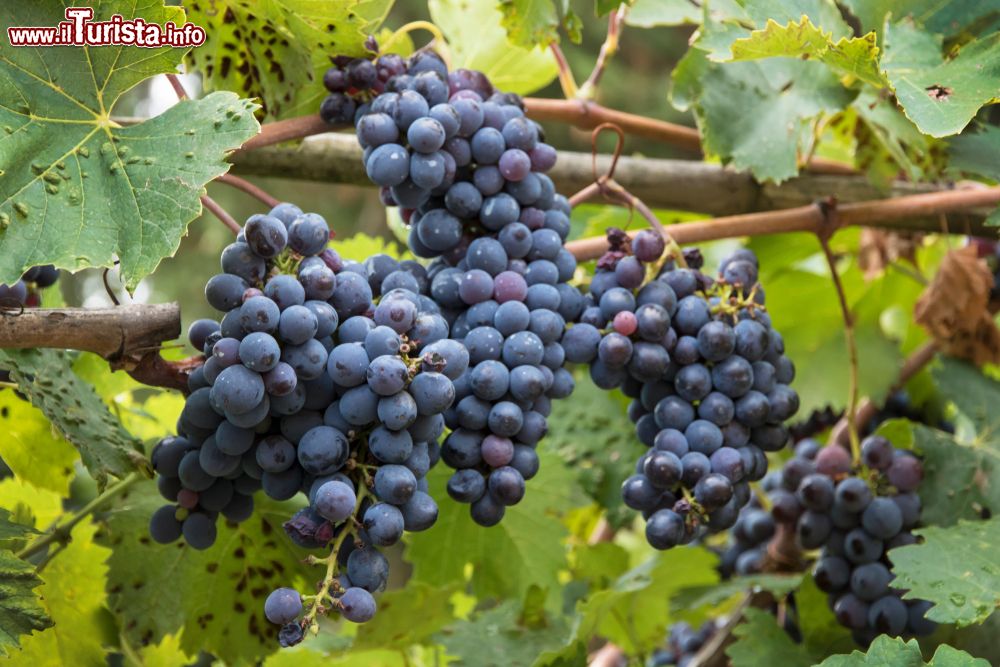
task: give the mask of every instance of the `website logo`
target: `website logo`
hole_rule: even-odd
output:
[[[10,44],[15,47],[73,46],[106,46],[121,45],[148,48],[170,47],[185,48],[203,45],[207,33],[201,26],[188,22],[180,27],[170,21],[162,25],[146,22],[143,18],[127,19],[117,14],[107,21],[93,21],[94,9],[89,7],[67,7],[65,11],[65,20],[53,27],[36,26],[8,27],[7,32]]]

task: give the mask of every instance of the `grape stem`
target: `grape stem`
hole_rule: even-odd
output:
[[[325,559],[327,567],[325,575],[316,594],[311,600],[309,610],[303,618],[302,627],[315,633],[319,631],[315,621],[322,606],[335,582],[338,575],[338,556],[340,549],[348,535],[353,534],[354,530],[355,520],[351,520],[359,513],[363,501],[367,494],[367,488],[363,482],[359,485],[352,519],[347,520],[342,531],[333,541],[329,555]]]
[[[380,54],[392,53],[392,48],[401,41],[403,37],[416,30],[425,30],[433,35],[434,41],[438,51],[448,66],[451,71],[451,64],[449,56],[447,52],[447,42],[440,28],[431,22],[422,20],[417,20],[403,25],[393,33],[384,44],[380,45],[379,50]]]
[[[236,220],[208,195],[201,195],[201,203],[224,224],[228,228],[236,235],[240,233],[241,227]]]
[[[858,465],[861,459],[860,444],[855,416],[857,411],[858,397],[858,355],[854,327],[854,321],[836,264],[836,259],[829,245],[829,234],[819,233],[817,236],[829,268],[840,306],[844,325],[844,332],[848,355],[849,367],[849,379],[847,415],[847,426],[850,448],[854,465]],[[831,207],[829,211],[831,218],[835,215],[835,208]],[[830,444],[836,442],[831,439]]]
[[[268,207],[273,208],[281,202],[258,186],[242,178],[229,174],[223,174],[215,179],[217,182],[225,184],[235,188],[255,198]]]
[[[142,477],[137,473],[131,473],[119,481],[108,487],[101,493],[70,516],[68,520],[55,524],[34,540],[16,553],[16,557],[23,560],[39,553],[54,543],[65,544],[70,541],[73,528],[83,520],[103,507],[107,502],[123,493]],[[38,568],[45,564],[54,553],[49,553],[37,564]]]
[[[601,79],[609,60],[618,51],[620,34],[628,9],[628,5],[623,3],[609,14],[607,35],[601,47],[594,67],[590,75],[577,92],[577,98],[589,100],[594,98]]]

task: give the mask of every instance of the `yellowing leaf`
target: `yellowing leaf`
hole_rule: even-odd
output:
[[[74,463],[80,458],[75,448],[57,433],[43,413],[26,400],[17,396],[12,389],[0,390],[0,455],[17,477],[39,488],[47,489],[64,496],[68,495],[70,482],[74,474]]]
[[[878,49],[874,32],[859,37],[843,37],[835,41],[832,32],[827,32],[815,26],[806,15],[798,21],[782,25],[772,19],[768,20],[764,29],[753,31],[749,37],[736,40],[732,46],[732,61],[751,60],[779,56],[819,60],[842,74],[859,79],[874,86],[881,87],[886,83],[877,67]]]

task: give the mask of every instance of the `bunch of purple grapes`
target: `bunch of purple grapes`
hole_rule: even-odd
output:
[[[540,127],[525,117],[518,97],[497,92],[483,74],[466,70],[449,71],[438,55],[423,50],[407,60],[406,71],[388,79],[383,93],[356,117],[356,129],[369,178],[381,188],[384,203],[402,207],[402,217],[410,226],[409,247],[417,256],[429,259],[430,293],[451,326],[451,336],[467,350],[469,369],[455,377],[456,404],[444,414],[450,433],[442,446],[441,459],[456,471],[447,486],[451,498],[470,505],[471,516],[480,525],[493,526],[501,520],[507,507],[522,500],[526,481],[537,473],[539,461],[534,448],[546,432],[552,399],[567,397],[575,387],[560,343],[567,322],[573,322],[583,309],[583,296],[568,282],[576,271],[576,260],[563,246],[569,231],[569,204],[543,172],[555,163],[555,149],[544,143]]]
[[[404,72],[406,68],[405,60],[396,54],[385,54],[375,59],[338,56],[334,59],[334,64],[324,74],[323,83],[329,94],[321,104],[320,115],[324,121],[333,124],[343,124],[353,122],[360,102],[362,106],[366,100],[385,91],[389,79]],[[369,44],[374,47],[374,41]]]
[[[635,474],[626,480],[622,489],[624,503],[646,517],[646,538],[653,547],[663,550],[692,540],[702,528],[714,533],[732,528],[751,496],[750,482],[762,479],[768,470],[765,452],[781,450],[789,436],[783,422],[798,410],[798,395],[788,386],[794,376],[794,365],[785,355],[781,335],[772,328],[757,279],[757,260],[751,251],[741,249],[723,261],[716,281],[694,268],[678,268],[668,263],[658,277],[646,283],[647,268],[664,252],[663,239],[651,231],[640,232],[628,247],[620,230],[610,230],[611,251],[600,260],[581,320],[566,332],[562,343],[569,361],[590,364],[591,377],[598,386],[608,389],[619,387],[633,400],[628,410],[640,441],[651,449],[638,460]]]
[[[364,622],[376,609],[371,593],[384,588],[388,565],[376,548],[395,544],[404,532],[428,529],[437,518],[437,504],[427,493],[425,476],[440,454],[437,440],[444,430],[443,412],[454,400],[454,386],[447,374],[459,375],[468,363],[463,347],[448,339],[449,326],[427,294],[430,279],[421,265],[376,254],[363,264],[343,260],[327,246],[330,231],[323,218],[283,203],[267,214],[252,216],[238,237],[222,254],[223,273],[209,280],[205,295],[212,306],[226,313],[220,322],[199,319],[189,330],[190,343],[205,352],[206,362],[189,376],[190,393],[178,423],[178,435],[161,440],[151,455],[162,495],[172,502],[153,514],[149,528],[155,541],[166,543],[182,537],[194,548],[206,549],[215,541],[217,516],[240,522],[252,514],[254,492],[261,488],[272,498],[286,501],[302,491],[310,503],[285,524],[286,534],[301,547],[320,548],[339,538],[344,571],[330,591],[332,603],[349,621]],[[283,626],[279,636],[283,644],[297,643],[304,629],[271,601],[266,608],[268,617]],[[290,598],[286,591],[274,594],[275,601]]]
[[[770,496],[774,520],[796,526],[798,543],[804,550],[822,549],[812,574],[818,587],[829,595],[830,605],[840,623],[850,629],[858,644],[867,645],[877,634],[902,635],[926,635],[934,630],[935,624],[923,617],[932,604],[922,600],[902,600],[903,590],[892,587],[889,555],[890,549],[915,543],[916,539],[911,531],[920,522],[921,502],[916,492],[923,475],[922,462],[910,452],[897,449],[885,438],[875,434],[861,442],[861,465],[853,465],[848,451],[836,446],[819,447],[815,441],[805,440],[796,445],[795,454],[776,477]]]

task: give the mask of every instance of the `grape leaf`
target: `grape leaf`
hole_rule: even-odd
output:
[[[974,175],[995,182],[1000,181],[1000,165],[995,158],[1000,149],[1000,128],[990,125],[986,125],[969,132],[964,133],[949,140],[949,170],[957,174],[965,174]]]
[[[703,548],[692,548],[670,550],[651,558],[620,576],[609,588],[595,591],[577,604],[578,619],[570,641],[587,641],[599,635],[618,645],[628,654],[650,650],[662,641],[664,630],[671,618],[669,600],[672,594],[683,587],[712,584],[719,579],[715,568],[716,558]]]
[[[517,600],[508,600],[494,608],[475,614],[470,620],[458,622],[444,629],[436,638],[445,646],[451,660],[447,664],[466,667],[531,667],[540,653],[554,649],[562,643],[567,633],[567,629],[562,619],[555,618],[535,626],[526,625],[520,617],[521,607]]]
[[[503,14],[502,24],[511,43],[519,47],[529,49],[537,47],[547,47],[550,43],[558,41],[558,31],[560,27],[564,28],[572,42],[579,43],[581,39],[582,20],[572,11],[568,0],[500,0],[499,6]]]
[[[900,110],[897,105],[873,88],[865,87],[850,107],[857,113],[858,123],[856,129],[858,144],[856,162],[860,168],[867,168],[869,179],[880,185],[896,179],[900,168],[913,180],[920,180],[938,173],[943,156],[938,148],[939,142],[922,134]]]
[[[137,651],[142,660],[142,667],[175,667],[179,665],[189,665],[193,659],[181,649],[181,639],[179,635],[166,635],[160,642],[143,647]]]
[[[716,583],[702,586],[686,587],[671,599],[671,609],[676,612],[683,610],[692,610],[707,606],[717,606],[737,595],[752,591],[761,590],[770,592],[777,597],[788,593],[798,588],[804,576],[800,574],[791,575],[772,573],[736,577]]]
[[[579,492],[571,473],[559,459],[547,449],[543,441],[539,448],[541,463],[539,474],[528,482],[526,495],[520,503],[507,508],[504,519],[496,526],[487,529],[475,524],[469,515],[469,506],[449,500],[445,488],[450,473],[439,466],[428,475],[431,496],[441,499],[439,517],[433,530],[409,535],[406,559],[414,565],[413,579],[434,586],[445,586],[466,580],[467,565],[471,565],[471,583],[475,595],[480,598],[521,596],[533,585],[547,587],[557,580],[559,571],[565,568],[566,556],[563,542],[569,533],[554,513],[568,511],[579,504]]]
[[[627,13],[625,19],[626,24],[634,27],[645,28],[691,24],[698,24],[701,19],[701,12],[697,6],[688,0],[636,0]]]
[[[998,99],[997,92],[1000,87],[1000,34],[967,43],[950,50],[946,59],[942,53],[942,36],[927,32],[910,23],[888,23],[885,32],[885,52],[880,65],[893,86],[898,102],[906,114],[921,131],[937,138],[958,133],[965,127],[983,105]]]
[[[1000,146],[1000,128],[991,125],[982,127],[976,132],[967,132],[955,137],[949,141],[949,171],[955,174],[968,174],[994,182],[1000,181],[1000,169],[995,158]],[[993,211],[984,224],[991,226],[1000,226],[1000,208]]]
[[[108,570],[107,559],[109,551],[94,541],[97,525],[83,521],[73,529],[70,542],[39,573],[44,584],[40,591],[44,605],[55,627],[47,631],[24,639],[22,653],[17,656],[23,664],[38,667],[60,667],[66,665],[106,665],[105,637],[105,587]]]
[[[38,488],[22,480],[12,477],[0,481],[0,507],[9,509],[11,519],[17,523],[38,529],[47,528],[63,513],[62,504],[63,499],[60,495],[48,490]]]
[[[455,587],[432,587],[411,579],[404,588],[380,594],[377,601],[377,614],[372,620],[360,626],[351,651],[366,648],[406,648],[412,644],[421,643],[455,619],[451,598],[455,592]]]
[[[877,32],[881,42],[881,34],[887,15],[891,12],[893,21],[907,19],[934,33],[941,33],[946,36],[956,35],[969,31],[973,34],[983,35],[995,30],[1000,20],[1000,8],[993,3],[980,0],[953,0],[943,3],[936,0],[908,0],[904,3],[894,0],[841,0],[851,13],[859,19],[864,30]]]
[[[920,544],[898,548],[889,552],[894,572],[907,591],[903,598],[927,600],[935,604],[926,614],[927,618],[942,623],[954,624],[960,627],[982,622],[1000,606],[1000,568],[995,563],[995,550],[1000,548],[1000,518],[986,521],[962,521],[950,527],[929,526],[915,531],[924,541]]]
[[[799,21],[804,15],[833,35],[837,39],[853,36],[853,31],[843,18],[837,5],[833,0],[745,0],[740,3],[753,24],[760,28],[771,19],[780,24]]]
[[[814,141],[813,125],[822,114],[838,112],[852,101],[854,94],[843,87],[835,75],[821,62],[774,58],[765,60],[719,64],[705,68],[700,81],[702,87],[695,108],[695,115],[702,133],[704,149],[740,170],[749,170],[759,180],[780,182],[796,175],[799,163],[811,150]]]
[[[8,550],[0,550],[0,656],[7,657],[11,655],[11,649],[21,648],[20,636],[52,627],[53,623],[34,590],[43,582],[36,573],[34,566],[18,558]],[[9,513],[4,509],[5,516],[0,517],[0,537],[7,539],[32,530],[29,528],[9,523],[7,519]]]
[[[782,25],[770,18],[764,29],[755,31],[748,37],[736,40],[732,46],[732,61],[741,61],[780,56],[819,60],[840,74],[855,78],[877,87],[882,87],[886,83],[877,66],[878,52],[874,32],[858,37],[842,37],[834,42],[833,34],[815,26],[808,17],[804,16],[799,20]]]
[[[572,399],[554,402],[552,413],[548,419],[549,431],[545,441],[545,447],[555,452],[575,473],[583,489],[606,510],[606,517],[613,526],[619,527],[634,519],[634,511],[627,508],[621,500],[621,483],[634,472],[635,461],[644,453],[645,448],[636,438],[634,428],[614,394],[600,389],[587,377],[579,374]]]
[[[21,523],[12,518],[12,512],[4,507],[0,507],[0,541],[21,538],[29,535],[40,533],[31,526]]]
[[[191,21],[205,28],[207,36],[205,43],[189,53],[189,61],[202,75],[207,89],[239,91],[243,97],[260,97],[265,115],[273,119],[316,113],[327,92],[321,83],[323,75],[336,55],[359,57],[369,55],[364,46],[367,37],[375,32],[392,6],[392,0],[341,0],[337,2],[317,2],[310,0],[278,0],[262,3],[251,0],[196,0],[185,4]]]
[[[44,414],[24,399],[20,398],[11,390],[0,390],[0,431],[5,435],[0,441],[0,456],[16,476],[40,488],[49,489],[62,495],[68,495],[70,482],[75,473],[74,464],[79,455],[74,447],[56,432]]]
[[[336,652],[328,654],[309,648],[303,644],[291,649],[284,649],[270,656],[264,663],[266,667],[409,667],[414,664],[408,658],[407,654],[397,650],[381,649],[360,650],[347,652]]]
[[[263,617],[263,601],[277,586],[290,586],[306,592],[321,573],[302,564],[305,552],[292,544],[280,526],[297,509],[294,503],[277,504],[257,495],[255,515],[237,526],[219,519],[217,542],[210,549],[198,552],[180,542],[169,545],[155,544],[148,536],[148,517],[164,503],[151,481],[131,488],[111,511],[105,543],[110,547],[109,607],[128,622],[123,626],[129,640],[139,645],[155,641],[182,628],[182,650],[192,656],[205,649],[227,664],[256,660],[277,649],[277,628]]]
[[[111,119],[112,108],[121,94],[152,74],[176,71],[183,49],[118,46],[35,49],[16,48],[4,43],[0,48],[0,99],[10,100],[0,108],[0,162],[5,172],[0,184],[0,282],[12,283],[30,266],[49,263],[71,270],[92,266],[112,266],[115,258],[130,291],[167,256],[174,254],[188,223],[199,214],[203,184],[228,170],[224,154],[258,132],[252,104],[231,93],[218,93],[199,100],[182,102],[156,118],[123,129]],[[95,21],[121,12],[125,18],[139,17],[150,23],[183,22],[183,9],[163,6],[159,0],[141,0],[133,4],[134,11],[127,11],[114,2],[100,2],[95,9]],[[54,25],[63,18],[63,2],[49,1],[11,4],[5,19],[12,25]]]
[[[977,659],[965,652],[946,645],[939,645],[929,663],[924,663],[919,645],[914,638],[905,642],[900,638],[880,635],[872,642],[866,654],[857,649],[848,655],[833,655],[820,662],[818,667],[922,667],[926,665],[933,667],[990,667],[986,660]]]
[[[19,388],[68,440],[79,449],[84,465],[101,487],[105,486],[109,474],[120,478],[137,469],[149,472],[149,465],[142,453],[140,443],[128,433],[110,412],[91,386],[79,379],[72,371],[72,358],[64,351],[31,349],[27,350],[0,350],[0,362],[12,369],[12,377],[18,382]]]
[[[734,626],[733,635],[738,639],[724,651],[731,658],[733,667],[753,667],[766,661],[786,667],[809,666],[815,663],[814,657],[804,645],[795,643],[792,639],[778,624],[774,615],[761,609],[747,608],[744,612],[744,622]]]
[[[931,369],[934,381],[942,395],[951,401],[959,412],[971,421],[973,426],[984,440],[990,439],[1000,432],[1000,414],[996,409],[1000,396],[1000,382],[980,372],[970,364],[956,359],[945,357]]]
[[[501,25],[502,15],[495,0],[428,0],[428,7],[434,23],[439,26],[446,38],[451,52],[452,68],[462,67],[482,71],[498,89],[519,94],[528,94],[544,87],[557,77],[558,69],[553,55],[549,50],[538,47],[530,48],[510,43]],[[550,0],[535,0],[547,4]],[[475,26],[476,30],[469,30],[469,26]]]

